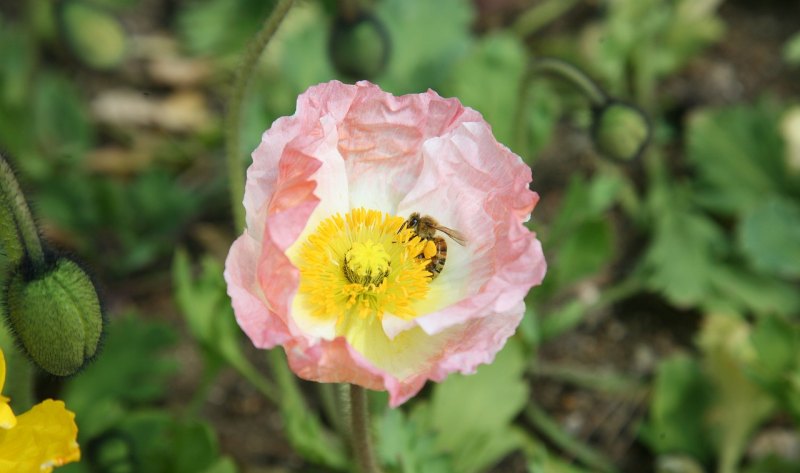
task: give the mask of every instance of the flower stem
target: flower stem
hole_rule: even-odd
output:
[[[369,425],[369,415],[367,403],[367,398],[365,389],[356,385],[350,385],[350,409],[353,449],[361,473],[379,473],[380,471],[375,460],[372,443]]]
[[[578,4],[580,0],[545,0],[526,11],[516,20],[512,26],[512,30],[521,37],[529,36],[548,24],[559,18]]]
[[[249,45],[238,69],[235,78],[228,100],[225,122],[226,144],[226,155],[228,170],[231,201],[235,224],[237,231],[241,231],[245,225],[245,214],[241,200],[244,193],[244,177],[242,173],[240,150],[240,136],[241,108],[244,96],[250,79],[257,64],[259,57],[293,4],[294,0],[280,0],[264,23],[261,29]]]
[[[548,416],[546,412],[534,403],[530,403],[524,410],[524,414],[528,421],[550,441],[558,447],[576,458],[580,462],[589,467],[593,470],[603,472],[614,472],[616,470],[612,462],[601,454],[563,430],[557,422]]]
[[[608,103],[609,99],[607,95],[588,75],[578,68],[567,62],[556,58],[540,58],[532,60],[520,82],[514,122],[513,139],[514,150],[522,156],[529,159],[528,116],[528,108],[527,104],[530,98],[532,84],[541,74],[552,74],[566,80],[583,93],[590,101],[593,108],[599,108]]]
[[[532,61],[529,70],[529,77],[539,74],[554,74],[569,82],[583,93],[590,101],[593,107],[600,107],[606,104],[609,100],[606,94],[586,73],[577,67],[563,60],[555,58],[540,58]]]
[[[44,263],[44,251],[37,230],[28,206],[16,180],[13,171],[4,158],[0,154],[0,205],[4,205],[10,214],[13,221],[12,229],[2,225],[0,231],[4,233],[0,241],[4,241],[8,244],[13,244],[16,239],[23,249],[25,254],[36,267],[41,267]]]

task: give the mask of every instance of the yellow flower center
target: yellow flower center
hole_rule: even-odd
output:
[[[335,318],[338,324],[354,315],[360,318],[373,317],[380,319],[386,313],[408,320],[417,316],[412,307],[414,302],[427,296],[431,275],[426,269],[429,259],[425,258],[426,241],[422,240],[410,229],[401,226],[405,219],[377,211],[360,208],[351,211],[344,216],[337,214],[323,221],[301,246],[295,262],[300,271],[299,296],[303,305],[316,317],[326,319]]]
[[[344,260],[344,273],[347,279],[352,283],[358,283],[364,285],[372,284],[377,285],[382,282],[389,272],[390,262],[390,257],[381,244],[375,243],[370,240],[364,242],[354,241],[352,248],[346,252]]]

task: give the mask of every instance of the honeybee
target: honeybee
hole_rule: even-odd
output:
[[[430,261],[425,268],[431,275],[431,279],[436,278],[442,271],[446,261],[447,255],[447,244],[444,238],[435,234],[439,230],[460,245],[464,246],[466,242],[464,235],[457,231],[439,224],[434,218],[427,215],[421,216],[418,212],[414,212],[409,217],[401,226],[398,232],[407,227],[423,240],[431,241],[435,244],[436,253],[430,257]],[[421,259],[425,257],[424,252],[416,257]]]

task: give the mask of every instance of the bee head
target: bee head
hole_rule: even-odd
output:
[[[411,214],[408,220],[408,227],[417,230],[418,227],[420,223],[420,214],[416,212]]]

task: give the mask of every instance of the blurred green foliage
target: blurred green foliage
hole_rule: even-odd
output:
[[[385,27],[392,44],[386,69],[373,80],[396,95],[433,89],[444,96],[455,96],[484,115],[497,137],[534,167],[534,189],[542,189],[542,204],[529,224],[543,242],[549,265],[546,282],[530,294],[521,330],[494,362],[470,376],[453,375],[401,409],[388,409],[383,394],[373,396],[378,457],[388,473],[487,471],[511,456],[533,472],[616,471],[613,463],[536,404],[540,347],[557,345],[576,330],[592,330],[591,316],[634,318],[640,314],[666,318],[665,327],[691,316],[700,320],[693,342],[678,345],[653,363],[652,379],[639,374],[562,374],[562,381],[601,396],[617,396],[609,386],[645,386],[643,425],[632,434],[652,461],[639,470],[679,473],[710,471],[761,473],[799,471],[797,459],[748,454],[755,438],[777,425],[788,426],[796,440],[800,414],[800,174],[782,118],[796,97],[766,96],[751,103],[693,106],[686,117],[674,118],[675,99],[661,88],[727,34],[718,0],[609,0],[576,3],[558,12],[564,20],[524,35],[504,24],[476,34],[476,7],[466,0],[376,0],[373,13]],[[123,0],[30,0],[27,6],[0,11],[0,149],[10,153],[47,234],[69,250],[83,255],[121,296],[116,298],[104,351],[94,364],[64,384],[62,397],[77,414],[85,461],[59,469],[64,472],[174,472],[235,473],[238,466],[221,452],[212,426],[201,418],[202,408],[221,372],[230,366],[281,412],[285,437],[310,471],[351,471],[336,395],[298,384],[278,351],[268,354],[283,370],[264,375],[245,348],[226,295],[217,240],[230,241],[224,179],[217,171],[222,150],[220,118],[229,80],[246,45],[276,1],[220,0],[174,2],[165,25],[181,59],[205,64],[212,71],[193,82],[163,84],[147,75],[146,40],[130,20],[146,2]],[[336,1],[303,1],[292,9],[262,58],[243,109],[243,149],[252,149],[273,119],[294,113],[295,97],[311,85],[339,77],[326,52]],[[589,102],[579,92],[551,77],[531,76],[530,60],[543,55],[565,56],[590,73],[610,95],[645,108],[654,129],[652,144],[638,160],[629,163],[607,162],[591,147]],[[153,123],[117,124],[102,120],[96,106],[99,94],[120,86],[147,100],[189,90],[209,98],[209,126],[176,132]],[[168,388],[179,365],[167,356],[182,332],[128,313],[123,307],[142,305],[136,312],[147,315],[153,302],[141,302],[131,280],[156,280],[151,293],[172,299],[203,362],[198,388],[177,400]],[[124,150],[121,170],[98,166],[98,149]],[[783,61],[796,67],[800,42],[796,34],[783,45]],[[633,314],[620,314],[624,302],[637,304]],[[555,166],[552,156],[577,159]]]

